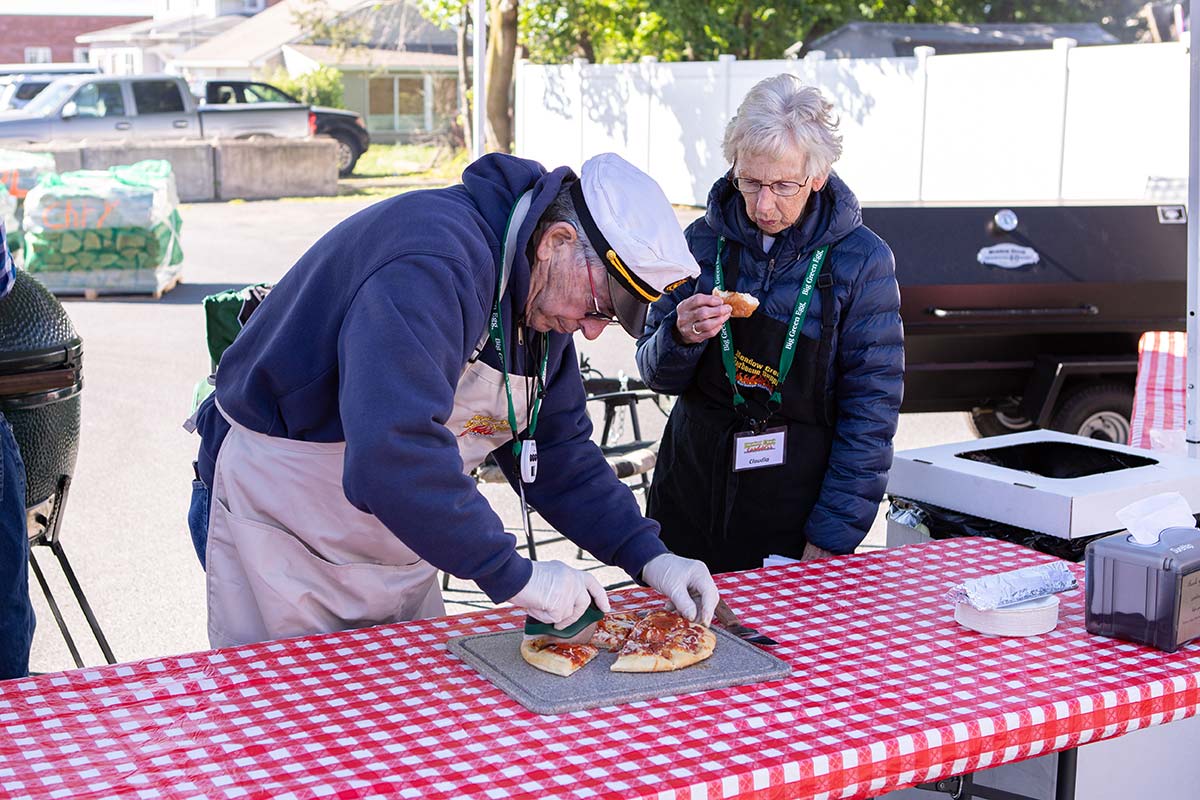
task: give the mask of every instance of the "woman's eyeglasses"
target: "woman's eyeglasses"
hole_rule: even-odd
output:
[[[771,183],[764,183],[760,181],[748,178],[734,177],[731,181],[737,190],[744,194],[757,194],[764,188],[770,189],[776,196],[789,197],[797,195],[810,181],[807,177],[803,182],[787,181],[778,181]]]

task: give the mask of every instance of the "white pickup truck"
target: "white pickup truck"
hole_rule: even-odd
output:
[[[292,103],[262,103],[253,105],[198,107],[184,80],[172,75],[72,75],[55,80],[21,110],[0,113],[0,141],[39,143],[53,141],[152,139],[246,138],[257,136],[301,138],[311,134],[311,114],[308,105]]]

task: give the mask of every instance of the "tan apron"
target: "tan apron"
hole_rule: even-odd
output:
[[[418,557],[375,516],[356,509],[345,497],[342,483],[345,443],[302,442],[253,432],[238,423],[217,406],[232,426],[220,449],[215,467],[206,554],[206,567],[209,641],[216,648],[442,615],[445,611],[439,588],[436,568]],[[458,444],[464,472],[469,473],[495,448],[512,440],[502,373],[472,358],[458,381],[453,411],[446,424]],[[526,419],[529,378],[510,376],[517,419]],[[519,202],[509,231],[512,237],[519,226]],[[506,251],[505,274],[512,259]]]

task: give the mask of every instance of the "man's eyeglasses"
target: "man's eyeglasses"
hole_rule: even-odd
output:
[[[797,195],[810,181],[807,177],[803,182],[787,181],[779,181],[771,183],[765,183],[749,178],[735,177],[731,180],[735,188],[744,194],[757,194],[764,188],[770,189],[776,196],[789,197]]]
[[[591,267],[585,263],[585,270],[588,276],[590,289],[595,311],[587,311],[584,315],[586,319],[591,319],[604,322],[607,325],[617,324],[619,320],[613,316],[603,313],[600,309],[598,298],[591,272]]]

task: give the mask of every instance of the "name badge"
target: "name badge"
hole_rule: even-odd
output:
[[[734,472],[784,465],[786,457],[786,427],[776,427],[757,434],[747,432],[736,434],[734,440]]]
[[[522,443],[522,447],[520,457],[520,473],[522,482],[526,484],[532,484],[536,480],[538,469],[538,460],[536,442],[532,439],[525,439]]]

